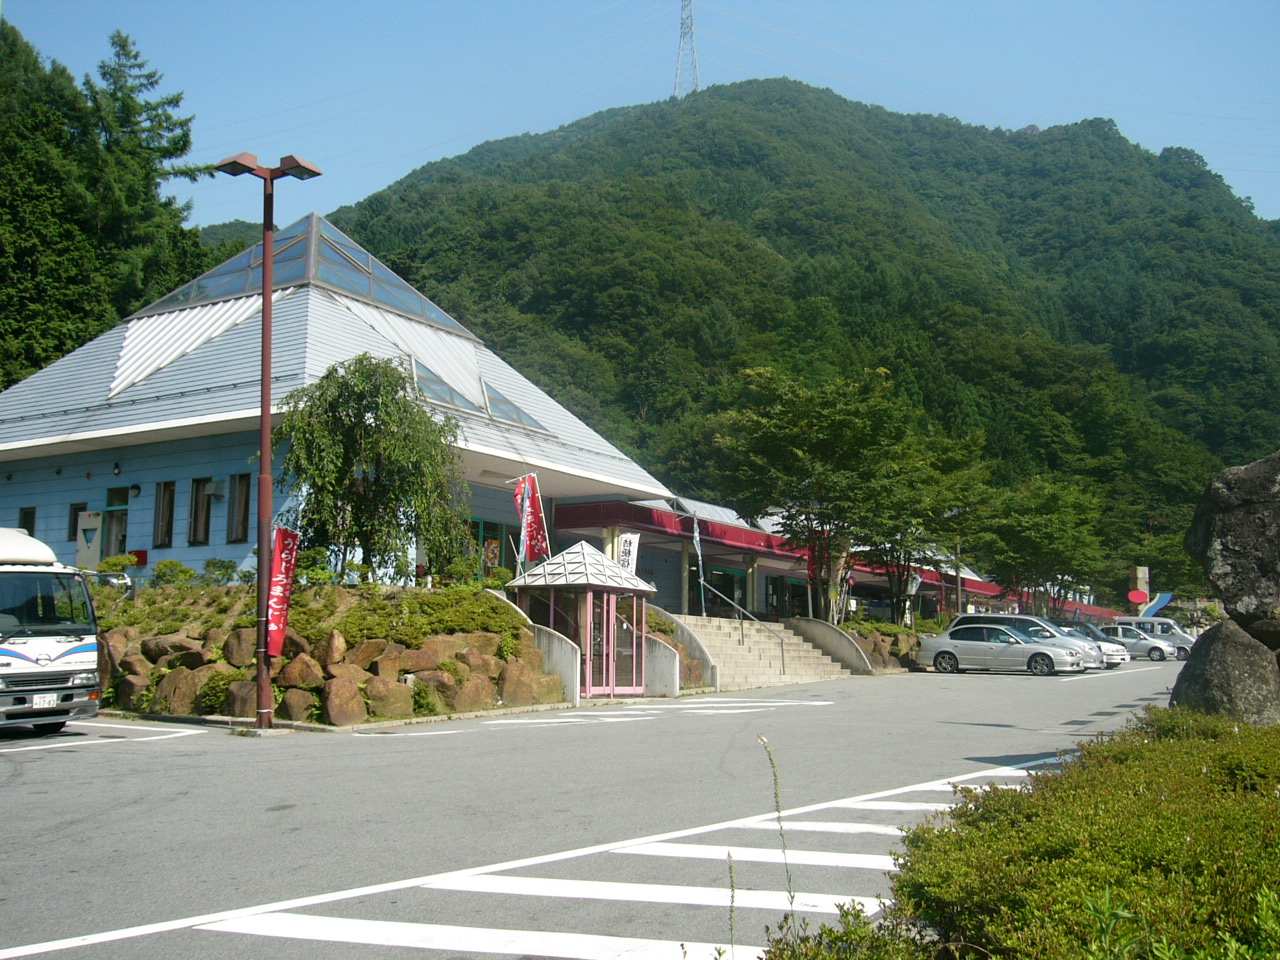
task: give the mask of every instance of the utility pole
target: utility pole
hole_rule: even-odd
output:
[[[694,32],[693,0],[681,0],[681,28],[679,50],[673,96],[679,98],[691,92],[696,92],[699,88],[699,80]]]

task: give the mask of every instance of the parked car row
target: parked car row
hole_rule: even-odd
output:
[[[964,614],[957,617],[943,634],[922,637],[915,655],[916,667],[950,674],[969,669],[1023,671],[1038,675],[1114,668],[1139,656],[1152,660],[1186,659],[1195,641],[1172,621],[1161,618],[1117,618],[1117,624],[1100,628],[1083,621],[1059,619],[1051,620],[1027,614]],[[1145,623],[1156,632],[1155,620],[1172,625],[1158,635],[1140,628]]]

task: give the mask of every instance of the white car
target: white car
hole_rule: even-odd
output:
[[[1104,634],[1121,642],[1134,657],[1144,657],[1157,662],[1169,659],[1179,659],[1179,651],[1173,644],[1165,640],[1148,635],[1135,627],[1119,624],[1099,627]]]
[[[1061,619],[1053,619],[1052,623],[1070,634],[1079,635],[1095,643],[1102,651],[1107,669],[1113,669],[1131,660],[1131,655],[1126,647],[1116,639],[1106,636],[1094,625],[1085,621]]]
[[[1060,672],[1083,672],[1085,668],[1080,650],[1041,642],[1010,627],[998,625],[971,625],[954,627],[942,634],[922,637],[915,655],[917,667],[930,668],[940,673],[957,673],[963,670],[1011,670],[1045,676]]]

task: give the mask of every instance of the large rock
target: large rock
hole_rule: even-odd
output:
[[[224,716],[257,719],[257,685],[256,680],[243,680],[230,683],[226,692],[220,712]]]
[[[193,670],[185,667],[177,667],[162,678],[157,685],[152,704],[152,712],[171,715],[191,715],[195,713],[195,701],[202,681]]]
[[[506,662],[499,679],[499,694],[503,704],[510,707],[534,705],[537,701],[537,691],[535,687],[535,673],[529,665],[517,660]]]
[[[139,653],[123,657],[119,662],[119,666],[122,673],[143,678],[149,678],[154,669],[154,665]]]
[[[346,654],[347,645],[343,636],[338,630],[332,630],[327,638],[312,645],[309,654],[313,659],[323,667],[336,663],[342,662]]]
[[[360,686],[353,679],[335,678],[326,682],[322,695],[322,704],[323,714],[327,722],[336,726],[348,726],[364,722],[369,717]]]
[[[312,692],[299,688],[292,688],[285,691],[281,701],[275,711],[275,717],[285,720],[308,722],[314,720],[318,706],[318,700]]]
[[[242,667],[254,664],[256,660],[257,644],[257,632],[255,628],[241,628],[233,631],[226,638],[223,645],[223,654],[226,661],[235,667]]]
[[[450,702],[458,690],[458,682],[452,674],[442,670],[427,670],[414,673],[415,682],[426,683],[432,685],[434,689]]]
[[[535,678],[535,699],[538,704],[558,703],[566,700],[563,681],[560,676],[553,674],[538,674]]]
[[[474,712],[491,709],[496,706],[497,698],[496,689],[492,681],[486,675],[478,674],[465,681],[458,689],[453,700],[454,710],[463,713]]]
[[[430,650],[416,649],[406,649],[399,655],[400,670],[405,673],[416,673],[422,671],[438,669],[439,659]]]
[[[401,658],[406,649],[403,645],[396,643],[389,643],[382,653],[369,665],[369,671],[378,676],[395,680],[401,671]]]
[[[280,670],[277,680],[278,685],[288,688],[321,688],[326,680],[323,668],[309,654],[301,653]]]
[[[120,679],[115,685],[115,707],[127,711],[140,711],[144,705],[142,701],[143,696],[150,687],[149,678],[138,675],[128,675]]]
[[[171,634],[143,639],[141,646],[141,652],[149,660],[157,664],[166,656],[179,651],[197,651],[202,649],[199,642],[179,634]]]
[[[344,660],[348,663],[357,665],[363,669],[368,670],[372,664],[389,646],[389,641],[382,639],[369,639],[362,642],[353,649],[349,650]]]
[[[323,669],[327,677],[350,680],[359,684],[365,683],[372,675],[367,671],[354,664],[342,663],[332,663]]]
[[[1280,620],[1280,451],[1253,463],[1224,470],[1216,476],[1201,499],[1185,539],[1185,547],[1201,563],[1232,618],[1249,632],[1256,622]]]
[[[1170,700],[1170,706],[1184,706],[1207,712],[1224,714],[1253,725],[1266,726],[1280,723],[1280,670],[1274,654],[1232,621],[1223,621],[1201,635],[1176,681]]]
[[[484,653],[474,648],[469,648],[456,655],[456,659],[467,667],[472,674],[481,674],[495,680],[501,675],[505,663],[495,655]]]
[[[413,716],[412,688],[408,685],[380,675],[375,675],[369,679],[364,690],[368,701],[368,709],[371,717],[387,719]]]
[[[209,663],[207,652],[199,648],[194,649],[178,649],[161,657],[156,664],[157,669],[170,670],[180,667],[186,667],[195,670]]]

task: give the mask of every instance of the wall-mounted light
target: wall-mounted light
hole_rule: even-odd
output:
[[[121,468],[118,462],[113,465],[113,471],[112,469],[113,474],[118,475],[121,473]]]
[[[139,496],[141,492],[141,488],[140,485],[135,483],[131,485],[129,489],[129,493],[130,497],[135,498]]]

